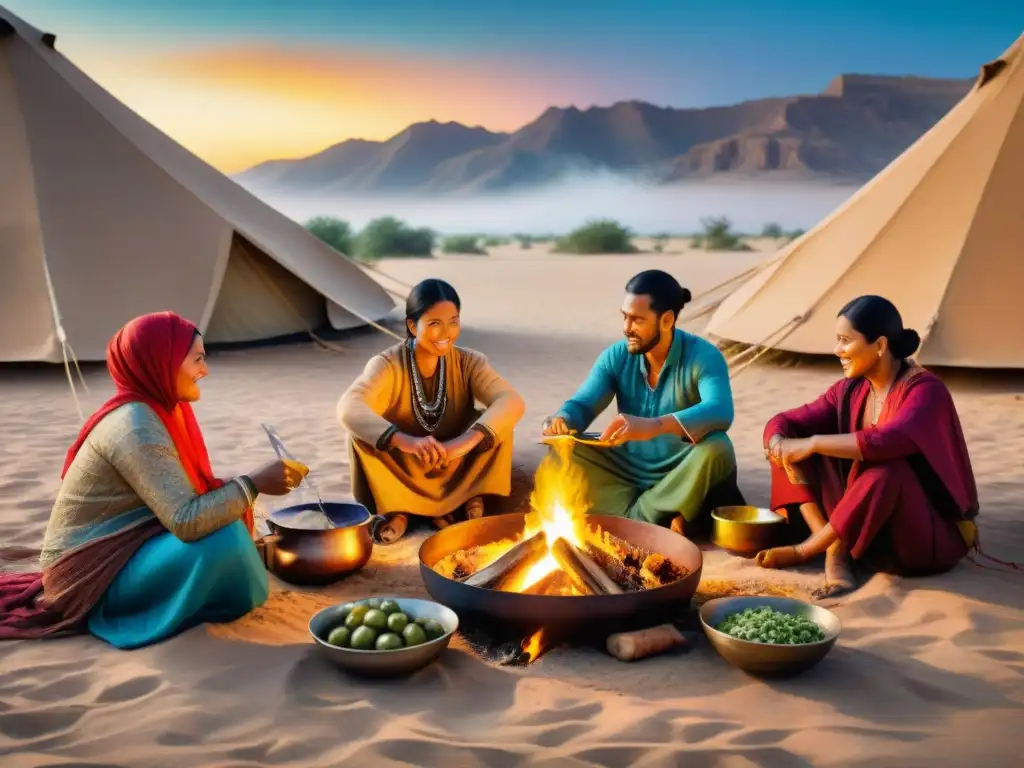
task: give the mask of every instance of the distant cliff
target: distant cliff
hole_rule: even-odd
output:
[[[307,158],[264,162],[236,176],[243,185],[308,192],[433,193],[497,191],[552,182],[572,171],[603,169],[631,174],[658,184],[722,174],[800,177],[826,177],[865,181],[884,167],[947,113],[970,89],[973,81],[849,74],[835,77],[820,94],[755,100],[734,105],[699,109],[672,109],[636,101],[586,109],[551,107],[534,121],[509,135],[454,123],[418,122],[385,142],[348,140]]]

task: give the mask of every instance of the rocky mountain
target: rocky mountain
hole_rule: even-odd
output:
[[[508,134],[494,133],[478,127],[470,128],[455,122],[443,123],[431,121],[413,125],[384,142],[356,139],[345,141],[306,158],[291,160],[274,160],[262,163],[239,174],[236,178],[244,184],[323,191],[360,189],[387,192],[399,191],[429,185],[438,167],[447,161],[480,149],[500,144],[509,138]]]
[[[548,183],[574,171],[610,170],[661,183],[721,174],[835,178],[855,181],[870,178],[921,136],[967,93],[974,81],[841,74],[817,95],[761,99],[728,106],[697,109],[666,108],[636,101],[586,109],[551,107],[534,121],[509,135],[452,123],[418,123],[384,142],[348,140],[307,158],[264,162],[235,177],[246,186],[308,192],[408,193],[412,194],[497,191]]]

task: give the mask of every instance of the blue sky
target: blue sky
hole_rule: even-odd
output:
[[[956,2],[909,0],[778,0],[585,2],[581,0],[524,0],[501,2],[442,0],[294,0],[288,3],[267,0],[0,0],[25,20],[58,35],[58,47],[88,73],[151,120],[162,110],[191,113],[194,121],[203,121],[205,99],[230,85],[217,79],[252,62],[253,82],[267,78],[258,65],[272,51],[294,58],[311,52],[320,57],[336,57],[339,70],[357,78],[372,70],[381,100],[340,90],[336,106],[351,117],[336,132],[337,141],[350,135],[377,138],[415,119],[456,119],[506,131],[532,119],[548,105],[583,107],[634,98],[672,106],[707,106],[766,96],[816,92],[838,73],[911,74],[940,77],[972,77],[983,62],[996,57],[1024,31],[1024,0]],[[144,63],[157,54],[174,57],[174,67],[195,53],[199,58],[183,66],[189,77],[176,77],[166,60],[151,72]],[[293,130],[308,132],[310,145],[326,142],[312,123],[318,120],[311,111]],[[143,103],[154,83],[167,86],[162,105]],[[419,94],[436,88],[436,106]],[[415,106],[392,109],[395,99]],[[309,71],[311,61],[305,61],[294,71]],[[257,109],[252,99],[239,109]],[[405,81],[389,90],[384,82]],[[325,87],[316,98],[331,98]]]

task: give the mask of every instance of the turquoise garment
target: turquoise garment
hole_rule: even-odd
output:
[[[619,413],[649,418],[671,415],[680,423],[689,439],[668,433],[646,441],[632,441],[614,448],[597,448],[578,444],[574,449],[574,463],[587,474],[589,500],[595,513],[627,516],[667,526],[678,514],[689,522],[697,517],[709,489],[726,479],[736,465],[732,444],[725,433],[732,423],[734,410],[728,368],[721,352],[706,340],[675,328],[669,354],[654,389],[648,383],[646,357],[630,354],[624,339],[601,353],[584,384],[558,411],[572,430],[585,431],[596,417],[615,399]]]
[[[267,573],[247,529],[241,521],[236,521],[196,541],[184,542],[169,532],[160,534],[145,542],[119,573],[88,617],[88,630],[117,648],[131,649],[156,643],[204,622],[228,622],[239,618],[264,602],[269,594]]]
[[[705,339],[674,329],[672,346],[655,388],[651,388],[647,380],[648,369],[645,355],[630,355],[625,339],[606,349],[599,357],[586,380],[573,397],[564,404],[557,414],[565,419],[571,429],[585,431],[596,417],[615,399],[619,413],[651,418],[673,415],[696,444],[713,431],[725,431],[731,426],[734,414],[728,367],[720,351]],[[663,435],[650,441],[628,443],[629,452],[638,460],[651,467],[672,463],[682,440],[675,435]]]

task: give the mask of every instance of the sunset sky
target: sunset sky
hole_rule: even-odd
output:
[[[417,120],[454,120],[495,130],[513,130],[537,117],[547,106],[592,106],[634,98],[668,106],[709,106],[753,98],[819,91],[837,73],[912,74],[941,77],[973,77],[981,64],[1001,54],[1024,29],[1023,1],[869,0],[605,0],[505,0],[501,2],[441,0],[291,0],[0,0],[1,4],[31,24],[58,35],[58,49],[131,108],[220,169],[231,173],[268,158],[305,156],[348,138],[386,139]]]

